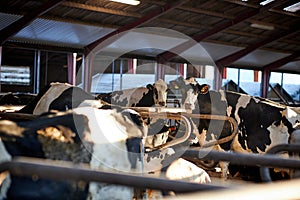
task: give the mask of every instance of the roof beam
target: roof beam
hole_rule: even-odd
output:
[[[41,15],[42,15],[50,10],[65,0],[50,0],[45,3],[38,9],[34,10],[32,10],[23,16],[23,17],[16,21],[11,24],[0,31],[0,45],[3,45],[9,38],[17,33],[29,24],[34,20]]]
[[[194,37],[190,40],[179,45],[178,45],[170,50],[171,51],[166,51],[158,55],[157,58],[158,62],[162,63],[166,62],[170,60],[179,54],[193,46],[194,46],[194,41],[199,42],[209,37],[210,36],[215,34],[228,28],[241,22],[269,9],[277,6],[288,0],[284,0],[286,1],[282,1],[278,2],[278,1],[273,2],[266,6],[264,6],[259,9],[252,10],[248,12],[241,14],[236,17],[235,18],[216,26],[205,32]]]
[[[104,41],[113,36],[117,34],[131,29],[139,26],[153,20],[162,15],[172,10],[185,3],[190,0],[178,0],[174,2],[175,1],[170,1],[161,7],[157,9],[154,9],[147,14],[140,18],[116,30],[97,40],[93,42],[85,47],[86,53],[87,54],[91,51],[97,46]]]
[[[62,4],[62,5],[67,6],[73,8],[85,9],[85,10],[104,13],[108,14],[112,14],[122,16],[126,16],[131,17],[140,18],[143,16],[142,15],[136,12],[120,11],[121,10],[112,9],[104,8],[106,7],[95,6],[84,4],[67,1]],[[216,17],[227,19],[234,19],[235,17],[230,15],[218,12],[206,10],[207,9],[196,8],[189,6],[188,6],[182,5],[184,6],[180,6],[177,8],[186,11],[192,12],[205,15]],[[287,29],[290,28],[282,24],[267,23],[258,20],[250,19],[245,21],[252,23],[256,23],[270,25],[280,29]],[[143,0],[144,3],[148,3],[157,5],[162,6],[165,4],[161,1]],[[161,18],[159,19],[160,21],[171,20]],[[177,22],[174,19],[172,23],[173,23]],[[248,3],[246,7],[249,7]],[[259,6],[253,6],[256,8]],[[282,13],[280,14],[284,14],[286,13]],[[180,22],[183,23],[185,22]]]
[[[230,55],[224,57],[216,61],[215,62],[218,67],[225,67],[230,64],[243,57],[253,51],[267,44],[292,34],[296,32],[300,29],[300,24],[299,22],[295,24],[294,24],[290,30],[286,31],[282,31],[273,36],[268,38],[253,45],[247,47]]]
[[[142,15],[134,12],[130,12],[119,10],[106,8],[104,7],[88,5],[88,4],[77,3],[69,1],[67,1],[62,4],[64,6],[69,6],[67,7],[82,9],[90,11],[105,13],[110,14],[124,16],[140,18],[141,16]]]
[[[286,15],[294,16],[295,17],[299,17],[300,15],[296,13],[288,12],[282,10],[281,11],[279,7],[277,10],[274,6],[274,8],[272,8],[268,11],[275,13]],[[252,7],[252,8],[256,6],[257,5],[253,5],[246,2],[233,0],[224,0],[224,1],[232,3],[239,5],[250,7]],[[299,2],[298,0],[289,0],[291,1],[287,1],[285,6],[292,5]]]
[[[295,59],[297,59],[300,55],[300,51],[298,51],[288,56],[281,59],[275,61],[263,67],[263,70],[273,70],[279,68],[284,65],[290,62],[295,61]]]

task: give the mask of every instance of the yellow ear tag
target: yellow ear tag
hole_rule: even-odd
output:
[[[205,94],[206,93],[208,92],[209,88],[209,86],[205,85],[207,86],[205,86],[201,88],[201,93]]]

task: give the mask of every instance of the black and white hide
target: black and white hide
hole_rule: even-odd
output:
[[[71,85],[67,83],[62,83],[56,82],[50,84],[42,89],[32,101],[31,101],[21,109],[17,112],[22,113],[26,113],[31,114],[38,115],[42,114],[51,110],[64,111],[74,108],[79,107],[86,106],[90,106],[99,108],[104,106],[107,104],[100,100],[96,100],[94,96],[86,92],[82,89],[78,87]]]
[[[114,110],[102,110],[89,107],[80,107],[73,110],[42,116],[35,120],[23,122],[16,122],[5,120],[0,121],[0,135],[1,139],[0,148],[1,152],[0,159],[2,162],[10,159],[15,156],[25,156],[48,159],[70,161],[76,163],[88,163],[92,169],[98,169],[119,172],[141,173],[141,159],[140,149],[142,137],[148,132],[136,111],[128,110],[119,113]],[[66,181],[51,181],[43,179],[34,180],[29,178],[11,176],[5,172],[5,178],[1,180],[1,197],[4,199],[109,199],[131,199],[133,196],[133,188],[118,186],[95,183],[77,183]]]
[[[190,109],[190,112],[197,114],[212,114],[232,117],[238,122],[238,133],[234,139],[215,148],[221,151],[230,150],[235,152],[264,154],[266,152],[272,147],[279,144],[289,144],[291,135],[295,130],[292,126],[298,121],[300,121],[300,115],[296,112],[294,108],[279,104],[263,98],[250,96],[248,95],[229,91],[219,90],[220,91],[209,90],[209,86],[205,84],[201,85],[194,80],[194,78],[187,78],[186,80],[181,77],[172,82],[180,88],[182,95],[182,103],[185,108]],[[227,122],[216,122],[212,120],[194,120],[195,124],[197,124],[199,134],[198,138],[200,145],[213,140],[227,136],[231,133],[231,125]]]
[[[113,105],[116,105],[128,107],[139,107],[166,106],[167,95],[168,89],[167,85],[163,80],[159,79],[153,84],[149,84],[145,87],[140,87],[136,88],[126,89],[105,94],[101,94],[97,96],[97,98],[102,100]]]

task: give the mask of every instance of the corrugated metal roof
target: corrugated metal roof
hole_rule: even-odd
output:
[[[144,23],[138,27],[151,27],[166,28],[180,33],[191,38],[201,35],[205,36],[201,43],[215,61],[247,47],[258,46],[247,55],[236,60],[230,64],[242,67],[262,67],[285,56],[300,52],[300,38],[299,31],[300,15],[299,11],[294,13],[283,11],[283,8],[299,1],[274,1],[277,5],[262,12],[258,12],[262,7],[259,0],[250,0],[246,2],[237,0],[187,0],[185,3]],[[133,6],[112,2],[108,0],[69,0],[61,3],[34,20],[9,38],[2,46],[8,45],[31,46],[27,44],[36,44],[41,45],[45,48],[53,46],[83,49],[88,45],[113,31],[142,19],[146,15],[153,14],[167,3],[174,3],[175,1],[142,0],[138,6]],[[10,24],[38,9],[47,1],[6,0],[0,2],[0,33]],[[160,48],[155,50],[154,46],[143,46],[147,41],[151,44],[151,40],[140,38],[129,40],[123,40],[122,48],[128,48],[127,52],[132,50],[139,55],[156,56],[162,52]],[[299,63],[297,59],[276,70],[288,70],[293,72],[300,73]],[[174,37],[167,40],[163,39],[152,42],[167,46],[170,41],[178,39]],[[252,27],[251,24],[257,24],[269,27],[270,30],[261,29]],[[119,52],[120,48],[115,44],[111,44],[109,50]],[[234,24],[215,32],[216,28],[227,23]],[[275,41],[259,46],[260,43],[270,39],[274,37]],[[283,32],[287,32],[286,37],[275,38],[275,36]],[[235,24],[233,20],[237,20],[238,16],[246,19]],[[190,57],[197,57],[197,52],[190,51]],[[252,12],[256,13],[248,17]],[[213,30],[213,34],[207,34]]]

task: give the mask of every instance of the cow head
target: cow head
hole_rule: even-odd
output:
[[[185,79],[182,77],[180,77],[173,81],[171,81],[172,88],[173,87],[181,91],[182,99],[182,107],[189,110],[194,110],[197,103],[197,99],[199,94],[207,94],[210,88],[210,86],[206,84],[204,84],[200,85],[193,77],[190,77]]]
[[[159,79],[152,85],[148,84],[147,87],[148,89],[153,91],[153,98],[155,106],[166,106],[167,97],[168,87],[166,83],[161,79]]]

